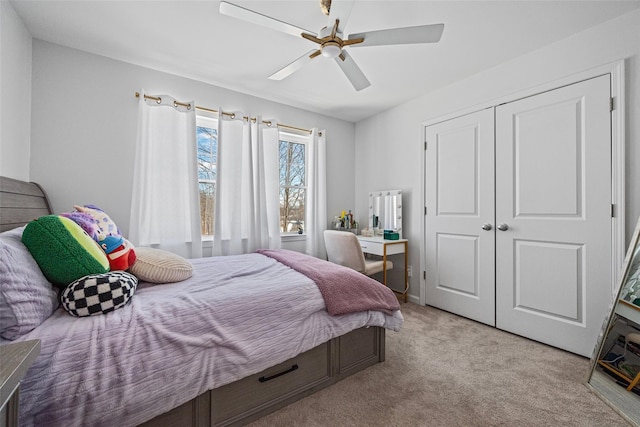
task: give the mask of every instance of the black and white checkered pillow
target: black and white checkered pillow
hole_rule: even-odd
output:
[[[73,282],[64,289],[61,295],[61,302],[65,310],[70,314],[77,317],[83,317],[106,313],[113,311],[127,304],[134,294],[137,287],[138,281],[136,277],[123,271],[108,272],[110,273],[87,275]]]

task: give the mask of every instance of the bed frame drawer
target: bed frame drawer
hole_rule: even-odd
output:
[[[380,327],[365,327],[353,331],[334,339],[278,365],[252,376],[204,393],[192,400],[157,417],[141,426],[148,427],[183,427],[242,426],[330,385],[369,366],[385,360],[385,330]]]
[[[299,399],[302,393],[308,394],[333,382],[332,371],[332,340],[276,366],[254,375],[211,391],[212,417],[216,426],[232,425],[241,419],[246,423],[248,416],[259,413],[266,408],[273,409],[290,403],[289,398]]]

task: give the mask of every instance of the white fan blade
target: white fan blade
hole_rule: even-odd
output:
[[[352,39],[365,38],[362,43],[352,45],[352,47],[403,44],[426,43],[434,43],[440,40],[444,28],[444,24],[434,24],[432,25],[426,25],[366,32],[355,34],[349,34],[348,40]]]
[[[330,12],[327,27],[330,28],[335,24],[337,18],[339,22],[337,33],[344,33],[350,14],[354,4],[354,0],[332,0],[330,8]]]
[[[276,19],[225,1],[221,1],[219,10],[221,14],[226,15],[278,31],[290,34],[297,37],[301,37],[302,32],[317,35],[316,33]]]
[[[358,91],[370,86],[371,84],[366,77],[362,71],[355,62],[349,54],[344,49],[341,54],[345,57],[344,62],[340,57],[336,57],[335,60],[354,87]]]
[[[315,52],[316,52],[316,48],[308,52],[280,70],[268,77],[273,80],[281,80],[287,77],[302,67],[313,59],[309,56]]]

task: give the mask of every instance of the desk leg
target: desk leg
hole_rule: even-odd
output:
[[[387,270],[386,266],[387,260],[387,250],[386,245],[383,245],[383,283],[386,287],[387,285]]]
[[[640,373],[638,373],[635,377],[630,383],[626,390],[628,391],[632,391],[635,386],[640,382]]]
[[[408,289],[409,285],[408,272],[408,242],[404,242],[404,265],[405,275],[404,273],[405,279],[404,298],[404,302],[407,303],[408,299]]]

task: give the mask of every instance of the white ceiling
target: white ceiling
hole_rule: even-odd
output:
[[[444,23],[445,28],[440,43],[394,46],[348,47],[349,52],[371,82],[371,86],[359,92],[355,91],[333,60],[319,56],[283,81],[271,81],[267,77],[317,45],[309,41],[219,14],[219,1],[56,1],[11,0],[12,5],[35,38],[194,79],[335,117],[355,122],[408,100],[532,51],[640,7],[640,0],[608,1],[543,0],[533,1],[400,1],[396,0],[356,1],[344,34],[397,27]],[[319,0],[262,1],[228,0],[231,2],[317,33],[328,21],[319,8]]]

